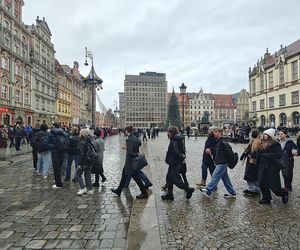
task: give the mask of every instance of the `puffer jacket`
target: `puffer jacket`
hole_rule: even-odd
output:
[[[62,128],[52,128],[49,134],[49,140],[51,153],[62,153],[64,152],[59,152],[57,149],[56,144],[57,136],[63,135],[66,136],[66,134]]]
[[[172,138],[171,137],[165,161],[168,165],[173,166],[177,166],[182,164],[185,157],[185,151],[183,143],[183,139],[181,135],[179,133]]]
[[[68,153],[71,155],[78,155],[79,153],[79,148],[80,138],[79,134],[72,134],[71,136],[70,134],[69,141],[70,143]]]
[[[232,155],[233,153],[231,146],[229,144],[226,139],[221,137],[221,138],[217,140],[217,143],[215,151],[213,155],[214,155],[214,162],[216,165],[223,164],[228,164],[228,161],[227,156]]]

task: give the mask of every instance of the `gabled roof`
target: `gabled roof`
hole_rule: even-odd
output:
[[[189,98],[190,99],[194,99],[196,97],[198,100],[199,96],[200,93],[190,92],[192,93],[187,93],[187,94]],[[210,93],[203,93],[205,98],[205,99],[212,100],[213,100],[212,94]]]
[[[215,108],[233,108],[235,107],[232,96],[227,94],[212,94],[214,101]]]
[[[40,25],[42,26],[40,27],[43,27],[46,32],[51,36],[52,36],[51,30],[50,29],[46,21],[45,22],[45,18],[42,19],[42,20],[38,18],[36,19],[36,23]]]

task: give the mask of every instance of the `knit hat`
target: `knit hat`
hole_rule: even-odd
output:
[[[90,129],[84,129],[80,130],[80,134],[83,138],[84,137],[92,136],[92,133]]]
[[[265,134],[269,135],[272,139],[273,138],[274,139],[276,132],[276,130],[271,128],[266,130],[262,133]]]

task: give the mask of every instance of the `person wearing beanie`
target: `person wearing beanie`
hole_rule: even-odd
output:
[[[96,158],[96,152],[93,145],[91,140],[92,138],[92,131],[89,129],[82,129],[80,132],[80,136],[79,153],[78,166],[76,172],[76,178],[79,183],[80,189],[77,193],[77,195],[89,194],[93,194],[94,193],[91,176],[92,166]],[[82,175],[84,172],[85,180],[85,184],[83,181]]]
[[[260,204],[270,204],[272,199],[270,190],[272,190],[275,195],[282,197],[282,202],[286,204],[288,201],[288,192],[281,187],[280,175],[279,174],[281,166],[282,149],[278,141],[274,139],[276,133],[275,129],[268,129],[263,132],[263,138],[261,144],[260,150],[257,157],[258,175],[258,179],[262,195],[262,199],[260,200]]]
[[[246,160],[246,166],[245,171],[244,178],[247,182],[247,189],[242,192],[246,195],[254,196],[260,194],[260,189],[258,183],[258,171],[256,159],[257,153],[259,150],[261,143],[260,132],[257,128],[252,131],[251,139],[247,147],[242,155],[241,154],[240,160],[242,161]]]
[[[282,174],[284,181],[285,189],[288,191],[292,191],[293,170],[294,166],[294,159],[293,157],[298,155],[297,147],[293,140],[294,139],[289,138],[288,133],[286,129],[284,129],[279,132],[279,142],[283,151],[282,156],[282,164],[283,162]]]

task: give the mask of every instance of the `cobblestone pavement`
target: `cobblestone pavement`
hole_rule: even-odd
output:
[[[7,164],[0,167],[0,249],[126,249],[265,249],[300,249],[300,212],[299,208],[300,200],[297,196],[300,192],[300,172],[299,168],[300,160],[296,158],[294,188],[288,205],[284,205],[279,198],[273,196],[274,201],[271,206],[262,206],[258,204],[256,198],[247,198],[242,195],[245,185],[243,178],[243,168],[240,163],[234,170],[228,171],[238,195],[237,200],[227,200],[223,198],[224,190],[223,183],[219,184],[219,189],[211,200],[201,196],[200,191],[196,190],[190,201],[186,200],[185,193],[174,187],[175,200],[171,202],[162,201],[160,187],[164,184],[167,167],[164,162],[168,141],[164,132],[159,137],[144,144],[143,151],[146,155],[150,166],[144,169],[148,176],[153,180],[154,186],[148,200],[139,201],[133,198],[139,192],[133,181],[129,190],[125,190],[120,199],[110,192],[110,188],[118,185],[124,161],[124,152],[119,149],[124,143],[124,138],[117,136],[107,138],[105,142],[106,148],[104,160],[105,175],[109,178],[94,195],[81,197],[75,196],[79,186],[75,183],[66,183],[64,190],[52,190],[53,176],[45,181],[33,173],[31,154],[27,154],[7,159]],[[200,176],[199,167],[205,138],[191,138],[186,140],[187,150],[188,180],[193,187]],[[233,145],[234,149],[240,153],[245,145]]]
[[[248,198],[243,196],[243,191],[246,183],[243,179],[244,169],[240,162],[233,171],[229,169],[229,175],[237,192],[237,196],[236,200],[227,200],[222,197],[225,192],[224,186],[222,182],[218,185],[219,189],[211,199],[202,196],[197,189],[190,201],[186,201],[184,192],[175,187],[174,191],[175,200],[171,202],[162,201],[159,196],[160,188],[165,182],[165,175],[167,170],[167,166],[164,162],[167,145],[166,135],[162,134],[159,138],[148,144],[149,150],[152,154],[152,170],[155,180],[155,186],[154,190],[156,202],[162,248],[167,249],[259,249],[300,249],[300,199],[296,196],[300,194],[300,161],[299,156],[295,161],[294,184],[294,191],[290,193],[290,201],[288,205],[284,205],[278,197],[273,196],[274,201],[271,206],[265,205],[258,205],[258,198]],[[199,168],[205,140],[204,138],[198,139],[190,138],[186,140],[187,152],[188,179],[191,186],[195,186],[196,181],[199,180],[200,174]],[[241,154],[246,145],[232,145],[234,150]]]

